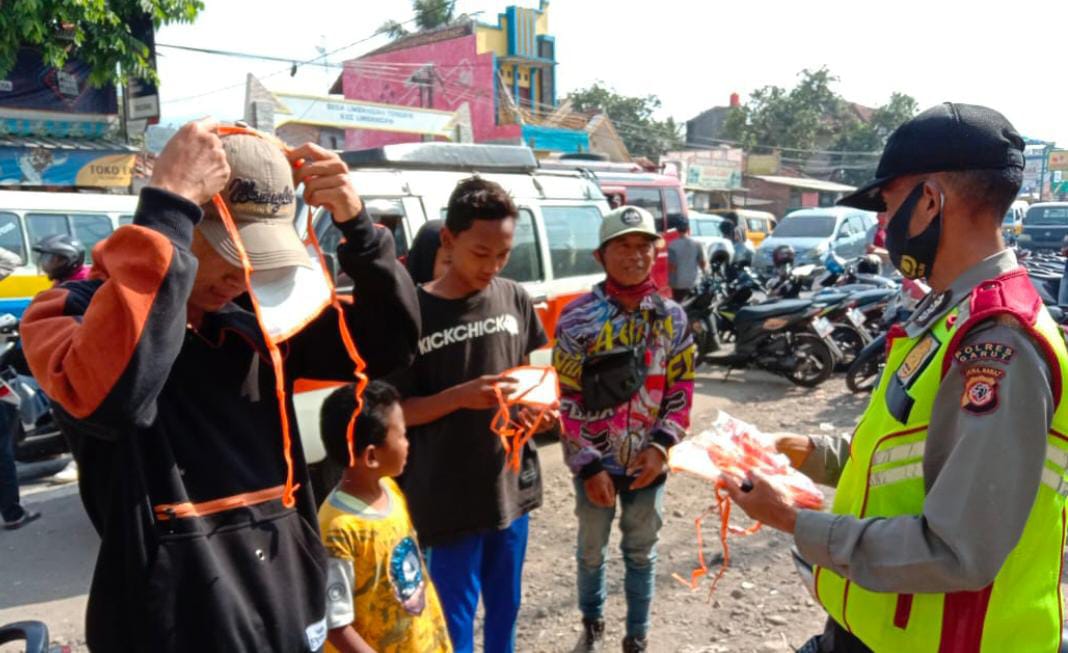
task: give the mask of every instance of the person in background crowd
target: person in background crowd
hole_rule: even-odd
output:
[[[429,580],[403,494],[393,479],[402,473],[408,457],[408,443],[399,394],[391,385],[375,380],[365,390],[363,407],[354,426],[355,465],[350,466],[347,428],[356,406],[352,385],[349,392],[333,393],[323,405],[323,442],[330,460],[345,470],[340,483],[326,499],[319,511],[322,538],[327,551],[327,603],[328,653],[448,653],[452,650],[436,590]]]
[[[707,273],[709,265],[706,252],[703,245],[691,237],[689,221],[684,218],[679,221],[677,226],[678,236],[668,247],[669,284],[675,301],[680,302],[692,293],[698,282],[702,273]]]
[[[1061,576],[1068,460],[1068,404],[1060,400],[1068,363],[1064,337],[1001,235],[1002,219],[1023,184],[1024,140],[1002,114],[985,107],[944,102],[905,123],[890,136],[873,180],[838,204],[888,213],[887,248],[894,265],[908,278],[926,278],[932,290],[905,325],[891,331],[885,372],[851,440],[826,437],[781,436],[776,446],[801,470],[821,483],[838,485],[830,513],[795,509],[781,489],[759,474],[750,474],[750,489],[741,489],[739,479],[727,479],[730,495],[752,518],[791,534],[803,560],[816,566],[814,592],[830,616],[825,632],[801,648],[803,652],[932,651],[1058,651],[1062,640]]]
[[[31,248],[38,256],[38,267],[55,286],[70,281],[82,281],[89,277],[90,267],[85,265],[86,253],[85,249],[81,242],[72,238],[66,234],[55,234],[42,239]]]
[[[880,274],[887,274],[892,270],[893,266],[886,248],[886,228],[887,216],[885,212],[878,212],[877,217],[876,224],[872,226],[868,238],[869,244],[866,249],[868,254],[873,254],[879,257],[881,263],[880,268]]]
[[[305,302],[307,296],[330,296],[324,276],[317,274],[294,225],[296,185],[303,184],[306,204],[328,208],[345,240],[336,250],[341,269],[353,279],[360,302],[343,306],[344,317],[373,377],[409,364],[418,339],[418,314],[414,286],[396,258],[390,233],[372,224],[339,156],[310,143],[286,152],[266,137],[202,121],[186,124],[166,143],[130,225],[118,229],[96,249],[93,278],[66,283],[38,294],[20,325],[30,368],[50,399],[79,466],[82,502],[101,540],[86,613],[86,639],[92,651],[318,651],[326,640],[326,561],[291,397],[293,378],[352,380],[353,373],[336,312]],[[248,308],[251,295],[282,300],[272,319],[306,323],[284,342],[283,378],[276,379],[264,330],[270,326]],[[218,196],[229,210],[252,267],[250,288],[237,246],[212,200]],[[292,442],[285,438],[281,410],[285,410]]]
[[[441,246],[441,232],[445,222],[439,220],[429,220],[421,227],[415,236],[406,261],[406,267],[414,283],[418,286],[428,283],[443,276],[448,265],[448,255]]]
[[[18,529],[41,517],[41,512],[24,509],[20,502],[20,498],[15,457],[15,444],[19,415],[17,406],[7,403],[0,403],[0,515],[5,529],[12,530]],[[6,278],[17,268],[23,264],[20,256],[4,248],[0,248],[0,279]]]
[[[694,380],[694,348],[682,307],[660,297],[651,276],[659,239],[651,213],[628,205],[606,214],[600,228],[600,244],[596,257],[606,271],[606,280],[565,308],[558,322],[553,360],[560,378],[564,455],[574,478],[578,524],[577,549],[577,588],[583,628],[582,651],[598,651],[606,631],[603,614],[606,597],[605,555],[618,502],[620,509],[621,546],[625,567],[624,591],[627,605],[626,631],[622,646],[624,653],[647,651],[650,610],[654,593],[656,548],[662,521],[668,450],[684,437],[689,426]],[[604,384],[590,382],[596,369],[599,379],[625,374],[610,385],[632,389],[627,396],[604,395]]]
[[[37,256],[37,266],[53,283],[53,288],[69,281],[81,281],[88,279],[91,268],[85,264],[86,252],[81,242],[66,234],[54,234],[41,239],[31,248]],[[78,481],[78,469],[76,461],[71,460],[62,470],[48,478],[49,482],[56,484],[72,483]]]
[[[540,505],[542,498],[540,463],[532,441],[523,450],[518,474],[508,466],[500,438],[489,428],[498,405],[498,390],[508,396],[513,387],[505,372],[526,362],[547,340],[530,297],[517,283],[497,276],[509,260],[519,212],[507,192],[494,182],[475,177],[460,182],[450,197],[440,243],[449,263],[443,276],[424,284],[418,291],[423,333],[415,363],[392,378],[402,394],[410,445],[409,461],[401,481],[420,540],[426,551],[429,570],[440,597],[455,651],[469,653],[474,649],[475,615],[480,596],[485,610],[484,649],[487,653],[512,652],[515,648],[515,627],[521,599],[521,583],[529,526],[529,513]],[[557,420],[546,420],[547,428]]]

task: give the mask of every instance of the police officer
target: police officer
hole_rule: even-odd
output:
[[[806,644],[804,651],[1056,651],[1061,641],[1060,569],[1065,532],[1065,496],[1068,492],[1068,402],[1061,401],[1068,358],[1063,338],[1000,233],[1000,221],[1020,188],[1024,163],[1022,138],[1002,115],[985,107],[946,103],[923,112],[892,133],[879,164],[876,179],[839,203],[889,214],[886,248],[893,263],[908,278],[926,278],[933,290],[903,327],[893,330],[885,372],[851,440],[783,435],[776,444],[801,470],[819,482],[838,486],[830,512],[796,510],[776,486],[760,475],[728,480],[730,495],[751,517],[792,534],[800,556],[815,567],[815,594],[830,616],[825,633]]]

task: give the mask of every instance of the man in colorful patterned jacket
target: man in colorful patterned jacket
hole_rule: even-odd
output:
[[[604,637],[605,554],[617,503],[621,506],[622,550],[626,569],[624,587],[628,607],[623,652],[646,651],[650,608],[654,590],[656,547],[662,519],[667,450],[686,434],[692,401],[694,368],[694,349],[682,307],[660,296],[650,276],[659,240],[652,215],[640,208],[623,206],[606,215],[600,229],[600,249],[594,254],[607,272],[607,280],[565,308],[557,326],[554,362],[561,379],[561,412],[566,460],[575,477],[576,511],[578,518],[578,597],[584,629],[580,650],[595,651]],[[630,395],[592,404],[593,368],[607,356],[624,363],[633,378],[623,379],[622,387],[631,386]],[[620,387],[599,377],[597,385]]]

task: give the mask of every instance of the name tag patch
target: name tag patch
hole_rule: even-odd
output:
[[[995,342],[983,342],[964,346],[954,354],[957,363],[966,364],[981,361],[989,361],[1007,363],[1011,360],[1015,353],[1014,348],[1006,344]]]

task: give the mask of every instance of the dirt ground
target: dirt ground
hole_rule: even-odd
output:
[[[679,475],[668,480],[665,523],[661,536],[650,650],[655,653],[712,653],[791,650],[821,628],[823,616],[798,580],[789,556],[789,538],[767,530],[732,540],[732,565],[709,602],[707,580],[693,593],[672,578],[673,572],[685,576],[698,564],[693,519],[710,504],[711,488],[707,483]],[[25,502],[44,512],[43,519],[20,531],[0,533],[0,624],[27,618],[43,620],[50,626],[54,641],[71,646],[72,652],[84,651],[83,613],[97,542],[73,487],[55,488],[35,484],[25,488]],[[567,653],[579,639],[580,619],[575,604],[575,583],[573,490],[557,444],[547,443],[540,449],[546,488],[544,505],[533,514],[517,649],[522,652]],[[839,377],[814,390],[799,389],[779,378],[759,372],[735,373],[726,382],[721,371],[700,373],[693,419],[695,431],[711,421],[721,408],[766,430],[850,432],[868,397],[849,396]],[[618,549],[618,533],[614,533],[609,556],[606,651],[618,651],[623,632],[624,599],[622,593],[623,568]],[[711,566],[718,563],[720,547],[716,533],[718,518],[711,517],[706,532],[706,558]],[[744,516],[735,518],[738,525],[747,525]]]

